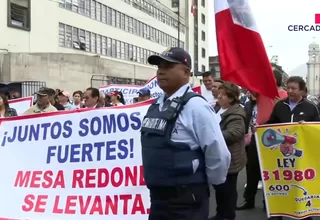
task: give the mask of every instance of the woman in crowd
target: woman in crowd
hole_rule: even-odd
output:
[[[236,216],[237,192],[237,183],[238,173],[245,167],[247,160],[246,156],[244,139],[245,135],[245,113],[243,107],[240,106],[240,92],[238,86],[229,82],[225,82],[218,88],[218,101],[221,107],[217,114],[219,114],[221,118],[220,125],[223,135],[231,155],[231,163],[225,183],[218,185],[214,185],[216,196],[217,211],[216,216],[212,219],[217,220],[234,220]]]
[[[9,105],[7,96],[3,94],[0,94],[0,116],[1,118],[8,117],[17,116],[17,113],[15,109],[14,108],[10,108]]]
[[[110,103],[114,106],[121,106],[125,105],[124,97],[122,93],[123,92],[117,91],[112,92],[110,94],[112,103]]]
[[[76,90],[73,94],[73,105],[74,105],[76,109],[84,108],[84,106],[82,102],[83,94],[83,92],[79,90],[77,92]]]

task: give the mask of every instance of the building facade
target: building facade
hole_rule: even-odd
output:
[[[221,78],[220,71],[219,59],[218,56],[210,56],[209,59],[209,69],[216,78]]]
[[[194,39],[190,38],[194,36],[194,19],[190,12],[191,2],[187,0],[180,3],[180,17],[173,9],[171,0],[154,1],[150,0],[29,0],[1,0],[0,5],[0,31],[4,40],[0,41],[0,50],[4,52],[2,60],[2,67],[10,64],[4,62],[9,59],[11,63],[17,63],[20,55],[23,59],[21,65],[26,67],[23,76],[14,72],[15,67],[6,68],[6,72],[2,69],[2,74],[10,74],[1,79],[10,81],[21,80],[36,80],[47,81],[52,84],[57,85],[67,81],[73,81],[81,85],[88,85],[94,77],[98,82],[101,77],[101,84],[112,83],[131,83],[142,84],[155,75],[155,68],[147,64],[147,56],[160,53],[169,47],[175,47],[179,45],[189,51],[197,64],[194,69],[202,68],[207,62],[207,53],[202,54],[202,48],[207,49],[207,41],[199,42],[200,50],[193,50]],[[48,67],[42,62],[37,63],[45,66],[31,68],[30,65],[36,65],[36,60],[40,57],[48,59],[54,57],[61,57],[49,62],[63,70],[54,73],[64,77],[53,76],[45,73],[52,71],[52,66]],[[200,17],[208,10],[203,7],[199,9]],[[73,56],[75,62],[66,64],[65,60],[71,60]],[[207,33],[207,24],[203,24],[202,30]],[[94,68],[95,63],[99,63],[100,68]],[[76,72],[73,71],[73,66],[78,66]],[[41,72],[34,72],[35,69],[41,69]],[[89,62],[83,62],[87,56]],[[196,59],[199,52],[201,59]],[[70,59],[65,57],[70,55]],[[51,80],[52,76],[56,80]]]
[[[308,55],[309,59],[307,63],[307,75],[306,79],[308,91],[310,95],[315,96],[316,96],[320,95],[320,51],[319,44],[315,42],[314,42],[309,45]]]

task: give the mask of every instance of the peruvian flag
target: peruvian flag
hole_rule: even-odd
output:
[[[260,124],[265,123],[268,119],[272,111],[274,104],[273,99],[278,96],[278,92],[272,68],[269,60],[261,37],[259,33],[247,0],[214,0],[216,31],[218,51],[221,75],[222,79],[236,84],[257,93],[258,114],[257,123]],[[260,106],[264,104],[268,105],[264,107]]]
[[[191,12],[195,17],[197,13],[196,0],[192,0],[191,8]]]

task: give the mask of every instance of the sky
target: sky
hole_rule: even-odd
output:
[[[293,32],[288,30],[288,25],[313,25],[316,13],[320,13],[320,0],[249,0],[258,28],[264,42],[269,58],[273,55],[278,55],[278,64],[283,66],[284,70],[289,71],[300,65],[308,62],[308,45],[314,41],[320,43],[320,32]],[[209,0],[209,39],[212,39],[209,43],[209,55],[212,56],[217,55],[217,50],[215,33],[214,9],[213,4],[214,0]]]

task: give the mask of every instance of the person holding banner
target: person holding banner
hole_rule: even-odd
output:
[[[39,90],[39,91],[35,93],[37,96],[37,98],[36,103],[24,112],[24,115],[36,114],[46,112],[54,112],[58,111],[55,107],[51,105],[51,101],[53,95],[54,97],[55,92],[53,89],[44,87]]]
[[[271,116],[266,124],[290,123],[297,122],[301,123],[305,122],[320,121],[320,118],[318,109],[313,103],[302,97],[303,92],[306,87],[306,83],[301,77],[297,76],[291,76],[287,81],[287,88],[288,98],[283,100],[279,100],[274,107]],[[281,145],[280,150],[284,155],[292,146],[290,145]],[[282,220],[281,216],[276,217],[272,217],[268,219],[275,220]],[[303,220],[312,220],[312,217],[308,217]],[[293,153],[296,151],[292,151]]]
[[[297,76],[291,76],[287,81],[287,88],[288,98],[283,100],[279,100],[274,107],[271,115],[269,119],[266,124],[286,123],[295,122],[320,121],[319,111],[315,104],[306,99],[302,97],[303,92],[306,87],[306,83],[301,77]]]
[[[160,88],[164,91],[163,95],[156,99],[150,107],[142,123],[141,134],[142,156],[145,182],[150,191],[151,204],[149,220],[207,220],[209,213],[209,184],[221,184],[225,182],[230,163],[230,155],[218,123],[213,109],[205,99],[190,88],[189,82],[191,67],[191,56],[181,48],[171,48],[159,55],[152,55],[147,59],[150,64],[158,66],[157,77]]]

